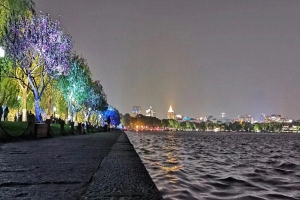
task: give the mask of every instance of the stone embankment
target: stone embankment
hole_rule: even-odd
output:
[[[105,132],[89,135],[83,135],[53,138],[2,144],[0,146],[0,199],[107,199],[163,199],[130,142],[124,132],[115,132]]]

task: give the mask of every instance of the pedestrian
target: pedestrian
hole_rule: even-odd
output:
[[[8,116],[9,110],[7,106],[4,111],[4,121],[7,121],[8,120]]]
[[[3,113],[3,109],[1,104],[0,106],[0,121],[1,121]]]
[[[43,120],[41,113],[40,112],[39,116],[40,124]]]

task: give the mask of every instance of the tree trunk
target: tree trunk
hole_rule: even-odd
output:
[[[65,123],[69,122],[68,121],[69,111],[68,107],[66,107],[65,114]]]
[[[28,86],[23,87],[22,85],[21,89],[22,87],[22,121],[25,122],[27,121],[27,100],[28,90]]]
[[[51,100],[50,96],[47,100],[47,108],[48,110],[47,115],[50,116],[51,116]]]
[[[34,104],[35,108],[36,120],[39,122],[41,122],[42,118],[41,120],[41,114],[40,116],[41,113],[39,103],[39,99],[35,99],[37,98],[35,96]]]
[[[27,95],[28,87],[26,86],[27,87],[22,87],[22,121],[25,122],[27,121]]]

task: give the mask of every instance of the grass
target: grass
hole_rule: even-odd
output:
[[[0,122],[5,132],[0,128],[0,142],[6,142],[18,140],[29,139],[33,139],[31,135],[30,134],[31,131],[26,130],[28,126],[28,122],[16,122],[6,121],[2,121]],[[54,123],[50,125],[51,131],[51,135],[55,137],[56,136],[63,136],[60,132],[60,125],[58,124],[54,124]],[[100,128],[94,128],[89,130],[88,134],[98,132],[104,132],[103,128],[98,127]],[[70,135],[71,131],[71,126],[66,124],[64,127],[64,129],[66,133],[65,135]],[[79,133],[76,133],[77,127],[74,127],[75,131],[75,135]],[[5,133],[7,131],[8,135]]]
[[[5,121],[1,121],[1,124],[4,129],[9,135],[17,138],[22,135],[23,136],[29,136],[29,132],[28,131],[25,131],[27,127],[29,123],[25,122],[15,122]],[[60,125],[58,124],[51,124],[50,127],[51,127],[52,135],[55,136],[61,135],[60,132]],[[67,134],[71,132],[71,128],[69,125],[65,125],[64,128]],[[4,138],[5,136],[5,134],[3,130],[0,130],[0,138]],[[21,134],[23,133],[25,134]],[[76,130],[76,127],[75,128]]]

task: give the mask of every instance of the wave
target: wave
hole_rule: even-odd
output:
[[[177,132],[153,132],[136,134],[133,132],[126,132],[129,138],[146,167],[150,175],[160,191],[164,199],[170,200],[177,199],[192,199],[215,200],[219,199],[226,200],[232,199],[247,200],[300,199],[300,156],[299,152],[300,134],[260,134],[228,133],[207,133],[191,132],[187,133]]]

